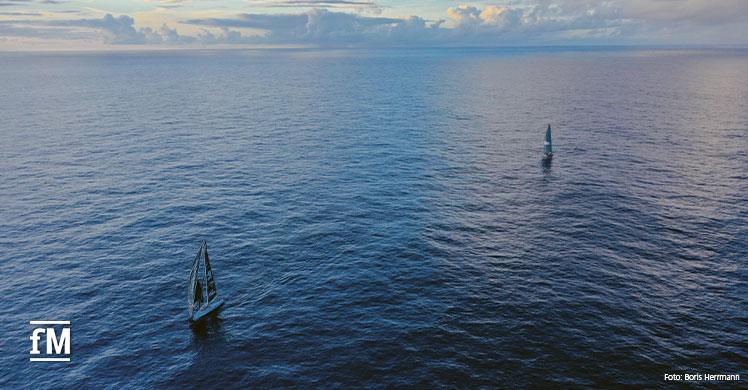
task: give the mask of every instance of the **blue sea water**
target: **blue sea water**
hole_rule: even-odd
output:
[[[2,254],[0,380],[1,388],[368,387],[600,387],[616,385],[662,386],[664,373],[748,374],[748,50],[587,49],[480,50],[282,50],[0,54],[0,250]],[[217,318],[193,328],[186,321],[186,285],[190,264],[202,240],[208,241],[219,292],[228,302]],[[31,319],[71,320],[73,360],[69,363],[29,363]],[[552,123],[556,156],[549,167],[540,164],[545,126]]]

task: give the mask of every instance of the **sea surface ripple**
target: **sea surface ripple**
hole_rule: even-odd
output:
[[[615,385],[661,386],[664,372],[748,374],[748,51],[738,50],[570,49],[440,50],[273,50],[77,53],[5,53],[0,56],[0,205],[0,248],[2,252],[0,388],[365,387],[597,387]],[[186,320],[186,278],[201,240],[208,240],[219,291],[228,303],[217,319],[191,329]],[[72,321],[72,363],[29,363],[30,319],[60,319]],[[542,139],[547,123],[553,125],[556,156],[550,166],[541,166]]]

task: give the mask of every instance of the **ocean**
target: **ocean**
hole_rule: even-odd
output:
[[[513,49],[268,50],[0,53],[0,248],[2,252],[0,388],[200,388],[543,387],[596,388],[618,385],[663,386],[670,373],[748,374],[748,51],[736,49],[580,48]],[[207,240],[219,293],[227,304],[215,318],[193,327],[187,323],[187,277],[201,240]],[[70,320],[71,362],[29,362],[31,320]],[[555,156],[550,166],[540,164],[546,125],[553,127]]]

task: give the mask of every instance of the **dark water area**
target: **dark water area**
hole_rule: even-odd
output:
[[[307,50],[0,54],[0,248],[2,252],[0,388],[364,387],[601,387],[621,384],[661,387],[666,373],[748,374],[748,50],[459,50],[332,51]],[[186,277],[201,240],[208,241],[219,293],[228,303],[215,319],[193,328],[187,324]],[[71,320],[71,363],[29,363],[31,319]],[[549,167],[540,165],[546,124],[553,125],[555,156]]]

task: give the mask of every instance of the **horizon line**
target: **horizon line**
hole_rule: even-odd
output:
[[[167,52],[190,51],[323,51],[349,50],[353,51],[364,50],[497,50],[548,49],[563,50],[588,49],[645,50],[649,49],[666,50],[748,50],[748,44],[569,44],[547,45],[490,45],[420,46],[347,46],[295,45],[261,45],[185,46],[152,46],[130,45],[109,46],[93,48],[78,47],[78,48],[0,49],[0,54],[21,53],[86,53],[109,52]]]

